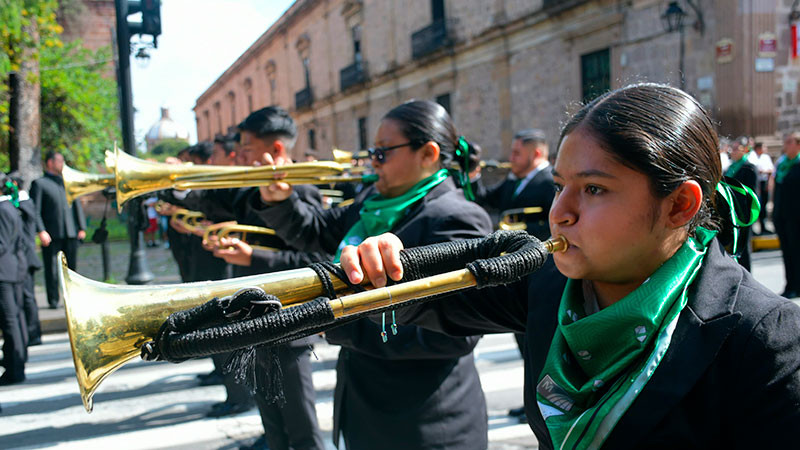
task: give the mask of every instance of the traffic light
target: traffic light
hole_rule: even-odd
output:
[[[142,13],[142,22],[127,22],[129,35],[139,34],[140,35],[149,35],[153,36],[155,45],[157,37],[161,34],[160,0],[141,0],[143,1],[128,0],[126,15],[130,15],[140,12]]]

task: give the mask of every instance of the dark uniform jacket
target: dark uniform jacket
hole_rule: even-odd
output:
[[[37,233],[36,226],[37,217],[35,203],[29,198],[26,200],[21,200],[19,204],[19,210],[23,223],[22,237],[25,245],[25,249],[27,269],[33,271],[38,270],[42,268],[42,264],[37,254],[35,237]]]
[[[653,376],[610,435],[604,447],[616,449],[641,448],[687,449],[726,448],[784,448],[794,446],[800,419],[800,308],[774,294],[754,280],[750,274],[724,253],[722,246],[714,239],[696,280],[690,288],[688,305],[682,312],[672,338],[672,343]],[[476,290],[402,311],[402,319],[455,335],[526,330],[525,379],[524,398],[527,417],[542,449],[552,448],[552,442],[536,403],[535,388],[557,325],[557,311],[565,279],[558,275],[551,258],[544,268],[521,281],[504,287]]]
[[[45,172],[43,177],[34,180],[31,186],[30,195],[37,209],[37,215],[36,232],[46,230],[52,239],[77,238],[78,231],[86,229],[86,222],[80,201],[74,201],[71,207],[67,201],[62,177]]]
[[[23,223],[19,212],[10,201],[0,201],[0,282],[5,282],[16,283],[24,281],[27,274],[26,246],[24,242],[22,234],[23,230]]]
[[[400,326],[396,336],[390,332],[391,314],[387,313],[388,342],[384,344],[380,338],[381,327],[365,318],[327,332],[328,340],[342,346],[337,367],[337,382],[334,404],[334,442],[338,443],[341,430],[346,428],[346,440],[354,448],[410,449],[429,448],[484,449],[488,446],[486,405],[472,354],[478,337],[453,338],[412,326]],[[479,206],[465,200],[463,193],[448,179],[413,206],[393,230],[407,246],[412,246],[482,236],[492,230],[489,218]],[[348,207],[314,211],[305,207],[293,193],[291,199],[265,209],[267,220],[289,244],[295,247],[334,253],[343,237],[358,220],[364,196],[359,196],[354,204]]]
[[[800,223],[800,190],[800,164],[795,164],[789,171],[781,183],[775,183],[773,218],[773,222],[779,223],[791,224],[796,228],[793,230],[796,234],[800,233],[800,229],[797,229]]]
[[[488,188],[484,187],[480,179],[473,184],[476,200],[479,204],[489,209],[493,214],[493,220],[496,216],[495,225],[501,220],[500,213],[512,209],[537,206],[544,208],[541,214],[526,216],[527,231],[541,240],[545,240],[550,237],[550,232],[548,218],[549,212],[555,193],[552,171],[552,166],[547,166],[536,174],[516,197],[513,195],[517,187],[516,180],[508,178],[495,185]]]

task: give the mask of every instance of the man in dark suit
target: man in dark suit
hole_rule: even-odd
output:
[[[777,165],[775,177],[773,220],[779,239],[785,268],[786,286],[782,296],[789,298],[796,298],[800,292],[800,228],[800,176],[800,150],[800,133],[795,132],[787,135],[784,141],[783,155]]]
[[[548,216],[555,192],[551,168],[548,159],[548,145],[543,131],[536,129],[519,131],[514,137],[510,159],[511,172],[505,180],[489,188],[484,188],[479,179],[476,185],[476,201],[496,214],[507,210],[528,207],[542,207],[541,213],[526,216],[527,229],[529,233],[542,240],[549,238],[550,234],[548,220]]]
[[[58,262],[55,257],[59,251],[63,251],[66,256],[69,269],[76,270],[78,242],[84,239],[86,226],[85,217],[79,201],[74,201],[71,206],[67,203],[63,179],[61,174],[64,166],[64,157],[59,153],[51,151],[46,154],[44,176],[34,181],[31,187],[31,196],[37,209],[37,231],[42,247],[42,255],[45,272],[45,280],[48,302],[51,309],[57,308],[59,301],[57,286],[57,274]]]
[[[536,129],[518,131],[513,139],[510,159],[511,169],[507,179],[489,188],[484,188],[479,179],[475,185],[476,201],[489,210],[496,225],[502,212],[514,209],[530,207],[541,207],[541,213],[523,215],[528,233],[543,241],[550,237],[548,217],[555,192],[552,170],[548,160],[549,152],[544,131]],[[509,415],[520,418],[521,422],[525,421],[524,408],[520,407],[509,410]],[[520,353],[524,355],[524,334],[515,334]]]

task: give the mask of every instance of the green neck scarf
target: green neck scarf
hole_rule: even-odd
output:
[[[783,159],[776,169],[775,179],[776,183],[781,184],[786,176],[794,165],[800,158],[800,153],[793,158],[789,159],[788,157]]]
[[[378,194],[371,197],[364,202],[360,213],[360,220],[354,224],[341,241],[333,262],[338,263],[343,248],[347,245],[358,245],[368,237],[375,236],[391,230],[405,215],[408,208],[424,197],[435,187],[444,181],[449,175],[447,169],[441,169],[432,175],[420,181],[405,193],[397,197],[387,199]]]
[[[708,245],[716,233],[699,227],[696,238],[690,237],[674,255],[634,291],[616,303],[593,314],[586,314],[581,280],[568,280],[558,312],[558,326],[536,389],[538,404],[556,449],[592,449],[601,447],[610,433],[649,380],[668,348],[680,313],[687,303],[687,292],[700,267]]]
[[[738,171],[741,167],[745,165],[748,161],[749,152],[741,157],[738,161],[732,163],[725,172],[724,175],[728,177],[733,177]]]

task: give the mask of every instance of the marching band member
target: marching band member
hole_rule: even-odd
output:
[[[338,445],[340,433],[348,450],[356,450],[380,447],[385,449],[436,448],[484,449],[488,446],[486,405],[472,354],[479,337],[454,338],[412,326],[397,326],[386,316],[387,326],[383,328],[366,319],[358,320],[329,331],[326,335],[329,341],[342,346],[337,366],[337,383],[334,398],[334,443]],[[289,184],[281,183],[261,188],[261,197],[254,207],[262,207],[264,220],[291,246],[300,250],[336,253],[346,245],[386,231],[394,231],[406,245],[418,245],[481,236],[492,230],[489,217],[477,204],[467,201],[445,169],[459,152],[466,158],[450,117],[442,106],[428,101],[412,101],[394,108],[383,117],[375,137],[375,147],[370,150],[373,168],[380,178],[369,191],[347,207],[324,210],[312,208],[302,202]]]
[[[680,90],[663,85],[641,84],[606,93],[581,109],[564,127],[553,172],[557,192],[550,214],[551,234],[565,236],[571,245],[565,252],[554,254],[555,267],[568,279],[565,283],[549,265],[521,281],[502,287],[476,290],[396,312],[401,320],[458,335],[507,331],[526,332],[524,401],[529,422],[543,448],[779,448],[795,440],[794,433],[800,421],[800,308],[770,292],[722,250],[719,222],[733,219],[716,214],[730,185],[720,183],[722,173],[713,121],[696,100]],[[342,265],[353,283],[361,282],[364,272],[377,287],[403,276],[398,251],[406,242],[390,233],[342,250]]]

